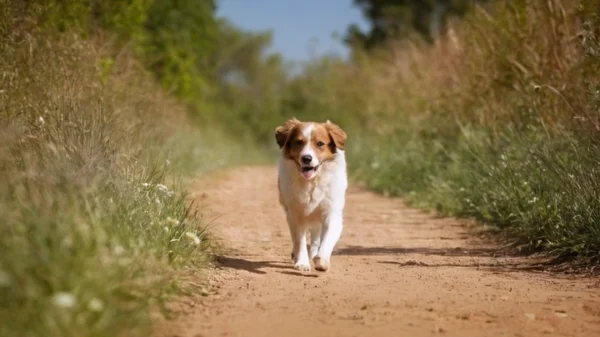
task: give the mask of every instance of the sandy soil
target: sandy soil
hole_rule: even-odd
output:
[[[291,336],[468,336],[600,336],[600,296],[598,280],[542,272],[533,267],[531,259],[506,255],[496,247],[475,243],[466,224],[451,218],[440,218],[406,207],[401,200],[383,197],[354,186],[348,190],[344,232],[332,258],[332,269],[326,273],[314,271],[303,273],[294,270],[290,258],[291,244],[283,212],[278,203],[275,167],[253,167],[232,170],[197,182],[194,191],[196,199],[208,209],[207,219],[217,216],[213,228],[228,251],[210,277],[211,287],[207,296],[199,296],[191,313],[169,324],[165,337],[238,336]]]

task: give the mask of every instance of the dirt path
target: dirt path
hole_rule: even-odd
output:
[[[439,218],[405,207],[400,200],[386,198],[353,186],[348,190],[344,232],[332,258],[332,269],[327,273],[313,271],[303,274],[294,270],[289,259],[291,247],[283,212],[278,203],[276,184],[276,170],[273,166],[236,169],[197,184],[197,198],[215,215],[219,215],[215,230],[229,251],[211,277],[213,287],[209,296],[203,297],[195,310],[170,328],[169,336],[295,337],[342,336],[524,336],[600,336],[600,296],[598,280],[560,276],[531,271],[525,259],[501,255],[494,247],[471,244],[465,225],[453,219]]]

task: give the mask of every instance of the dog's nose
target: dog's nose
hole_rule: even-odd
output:
[[[306,164],[310,164],[312,161],[312,156],[310,155],[303,155],[301,158],[302,163]]]

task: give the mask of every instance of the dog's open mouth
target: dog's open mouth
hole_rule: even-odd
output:
[[[301,168],[301,172],[304,178],[308,180],[313,178],[316,174],[319,167],[318,165],[316,166],[302,166]]]

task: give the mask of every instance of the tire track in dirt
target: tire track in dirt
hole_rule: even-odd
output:
[[[187,315],[169,326],[167,336],[195,337],[222,336],[240,337],[261,336],[433,336],[600,336],[600,297],[597,280],[532,271],[532,260],[504,255],[496,247],[473,243],[466,224],[450,218],[439,218],[407,207],[398,199],[387,198],[353,186],[348,190],[344,232],[332,258],[332,269],[326,273],[317,272],[301,273],[294,270],[290,258],[291,244],[283,211],[279,206],[276,183],[276,167],[250,167],[231,170],[198,181],[192,191],[202,205],[207,206],[208,218],[218,216],[214,230],[228,251],[210,277],[211,295],[204,297],[198,296],[198,305]]]

